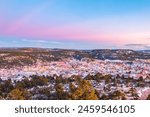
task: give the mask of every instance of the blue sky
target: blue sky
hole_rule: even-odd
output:
[[[142,49],[150,49],[150,0],[23,0],[1,0],[0,3],[0,47],[42,47],[55,48],[84,49],[107,48],[119,48]]]

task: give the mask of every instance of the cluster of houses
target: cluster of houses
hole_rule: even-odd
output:
[[[25,76],[27,77],[33,75],[34,75],[54,76],[55,75],[60,76],[60,75],[64,77],[65,78],[71,77],[73,75],[80,75],[78,76],[84,77],[88,75],[89,74],[93,75],[97,73],[107,74],[116,75],[116,74],[123,75],[128,78],[129,77],[131,77],[137,79],[141,77],[145,78],[150,77],[150,61],[148,60],[138,60],[132,61],[112,60],[99,60],[95,59],[95,60],[84,59],[80,60],[81,61],[74,59],[70,58],[68,59],[64,59],[60,61],[46,62],[39,61],[35,64],[30,66],[24,66],[9,68],[10,69],[2,68],[0,70],[0,77],[2,80],[9,79],[20,80]]]
[[[84,78],[88,75],[94,75],[98,73],[100,73],[104,75],[108,75],[109,74],[112,76],[120,75],[121,76],[123,75],[125,79],[127,78],[131,78],[135,81],[142,77],[147,84],[150,82],[150,60],[137,60],[133,61],[113,60],[107,60],[89,59],[85,58],[81,60],[74,59],[72,58],[67,58],[69,59],[64,59],[57,61],[45,62],[39,61],[35,64],[30,66],[24,66],[9,68],[1,68],[0,71],[0,78],[3,80],[11,79],[14,80],[21,80],[26,77],[29,77],[33,75],[42,76],[61,76],[64,78],[69,78],[72,76],[80,76]],[[96,90],[97,89],[100,93],[101,94],[108,94],[114,91],[119,90],[127,94],[128,95],[128,99],[131,99],[137,95],[133,96],[134,92],[134,91],[138,94],[138,98],[143,99],[145,99],[150,92],[150,90],[149,85],[144,84],[144,87],[141,87],[137,86],[137,83],[131,82],[127,85],[126,80],[118,79],[117,79],[120,83],[116,86],[115,87],[113,83],[113,79],[111,79],[112,81],[109,85],[104,82],[97,82],[93,80],[90,81]],[[133,89],[132,90],[130,89],[134,87],[137,87]],[[67,84],[66,89],[69,87]]]

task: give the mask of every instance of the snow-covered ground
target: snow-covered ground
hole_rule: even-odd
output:
[[[69,77],[73,75],[79,75],[83,77],[84,77],[89,74],[94,74],[98,73],[116,75],[118,74],[123,75],[127,77],[139,78],[141,75],[144,79],[145,78],[150,75],[150,62],[145,60],[138,60],[131,62],[133,63],[128,63],[131,61],[111,60],[90,60],[90,61],[85,59],[80,61],[75,59],[69,58],[71,59],[65,59],[61,61],[53,62],[39,62],[31,66],[17,67],[16,67],[9,69],[0,69],[0,78],[4,80],[9,78],[14,79],[18,79],[18,80],[22,79],[25,75],[27,77],[31,75],[47,75],[52,76],[56,74],[57,76],[61,75],[65,78]]]

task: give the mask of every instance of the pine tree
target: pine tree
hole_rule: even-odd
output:
[[[97,100],[98,98],[97,94],[95,90],[89,81],[85,80],[84,80],[79,81],[78,79],[78,87],[74,89],[76,90],[71,90],[71,99],[76,100]]]
[[[147,100],[150,100],[150,93],[147,98]]]
[[[26,90],[17,89],[13,89],[10,93],[8,93],[7,99],[12,100],[27,100],[31,98],[31,94]]]

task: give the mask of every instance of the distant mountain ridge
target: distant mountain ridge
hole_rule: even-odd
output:
[[[150,50],[139,50],[142,52],[150,53]]]
[[[34,64],[35,63],[38,61],[48,62],[52,61],[56,61],[61,60],[67,58],[74,58],[80,60],[83,58],[96,59],[103,60],[107,59],[112,60],[132,60],[130,61],[137,59],[150,59],[150,55],[149,50],[139,51],[132,50],[126,49],[104,49],[86,50],[77,50],[65,49],[61,49],[37,48],[0,48],[0,68],[7,67],[21,66]]]

